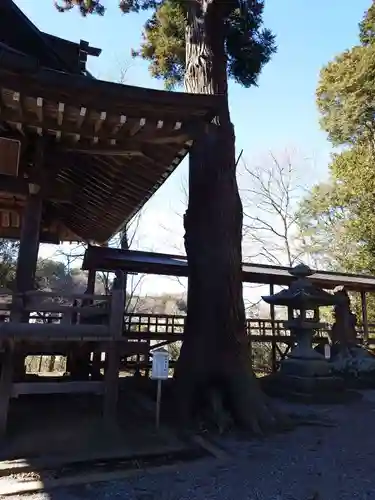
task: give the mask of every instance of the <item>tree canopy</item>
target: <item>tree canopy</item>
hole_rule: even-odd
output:
[[[330,139],[334,145],[353,145],[359,142],[370,142],[374,145],[375,116],[375,4],[373,3],[360,24],[360,44],[340,54],[322,69],[317,92],[317,102],[321,117],[322,128],[328,133]]]
[[[322,128],[326,131],[333,145],[341,147],[341,151],[333,155],[329,169],[330,175],[328,182],[318,185],[303,202],[300,208],[300,220],[303,232],[309,236],[321,251],[325,251],[331,266],[352,272],[369,272],[375,275],[375,226],[373,217],[375,206],[375,139],[375,1],[372,4],[359,25],[359,44],[339,55],[322,69],[317,90],[317,102],[321,117]]]
[[[6,288],[11,287],[15,276],[17,254],[18,250],[18,244],[9,240],[4,239],[0,238],[0,288],[2,287]]]
[[[186,63],[185,41],[188,10],[189,4],[186,0],[124,0],[119,3],[120,10],[125,13],[151,9],[152,13],[145,25],[143,35],[143,40],[139,49],[131,51],[134,57],[138,56],[148,61],[151,74],[155,77],[163,80],[167,88],[172,88],[183,83]],[[249,87],[256,84],[258,76],[262,68],[269,60],[276,49],[275,38],[271,31],[263,27],[264,0],[234,0],[227,2],[212,0],[208,3],[219,9],[224,22],[225,44],[228,76],[244,86]],[[62,12],[77,7],[84,16],[91,14],[105,15],[105,6],[103,1],[95,0],[61,0],[55,3],[58,10]]]
[[[234,126],[231,122],[228,98],[228,76],[246,87],[256,84],[260,71],[276,49],[274,35],[263,27],[264,0],[124,0],[119,4],[123,13],[151,9],[151,15],[144,28],[142,46],[132,54],[148,61],[152,75],[163,80],[168,89],[184,82],[186,90],[193,93],[216,94],[223,96],[215,118],[195,140],[190,158],[189,183],[189,202],[184,218],[186,255],[188,259],[189,289],[184,340],[174,375],[176,387],[176,412],[180,426],[189,425],[196,408],[211,404],[212,409],[222,407],[226,400],[233,421],[250,430],[256,431],[274,425],[275,417],[261,393],[248,359],[241,273],[242,252],[241,248],[243,213],[236,177],[235,144]],[[82,14],[104,14],[104,4],[96,0],[64,0],[58,9],[62,11],[78,7]],[[213,410],[212,415],[221,430],[223,419]]]

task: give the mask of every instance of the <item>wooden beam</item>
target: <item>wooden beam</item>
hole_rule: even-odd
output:
[[[0,174],[0,191],[5,192],[12,194],[17,194],[27,196],[28,194],[28,184],[26,180],[22,178],[17,177],[13,177],[6,175]]]
[[[76,123],[63,120],[64,112],[63,103],[58,104],[56,121],[42,112],[43,108],[43,98],[37,98],[36,102],[37,116],[33,114],[25,112],[21,115],[18,111],[10,108],[3,108],[1,112],[1,121],[13,124],[21,123],[25,127],[40,128],[46,131],[60,132],[59,138],[63,134],[71,136],[80,135],[81,138],[93,140],[95,138],[99,141],[108,141],[115,139],[122,143],[124,148],[132,147],[136,149],[145,141],[157,144],[178,143],[189,140],[197,126],[196,122],[191,123],[174,130],[166,130],[155,127],[143,132],[141,124],[137,130],[137,137],[126,137],[119,139],[118,133],[119,125],[111,129],[106,129],[103,125],[107,117],[106,111],[101,112],[98,120],[93,123],[86,119],[87,113],[87,108],[80,106],[78,111],[79,115]]]
[[[28,312],[51,313],[56,313],[62,314],[75,313],[79,314],[86,319],[87,317],[104,316],[109,315],[108,309],[100,307],[90,306],[77,306],[61,305],[54,303],[38,303],[26,305],[24,309]]]
[[[87,299],[105,302],[110,302],[110,295],[101,295],[97,294],[97,295],[82,293],[54,292],[48,292],[36,290],[32,290],[25,293],[26,296],[33,296],[41,298],[41,299],[46,298],[63,298],[72,300],[77,299],[85,300]]]
[[[40,243],[49,244],[56,244],[56,245],[60,243],[60,238],[58,234],[53,232],[47,231],[41,229],[40,232],[40,238],[39,236]],[[19,240],[21,236],[21,228],[7,227],[9,228],[0,228],[0,238],[10,239],[11,240]]]
[[[111,146],[107,145],[98,145],[88,146],[86,147],[79,144],[78,142],[75,146],[71,145],[67,146],[63,149],[68,152],[74,152],[84,154],[96,155],[103,156],[130,156],[128,157],[138,156],[142,157],[143,153],[138,150],[130,148],[132,147],[127,148],[123,145],[115,145]]]
[[[61,340],[72,341],[83,340],[88,341],[105,340],[109,335],[109,330],[108,326],[102,325],[66,325],[58,324],[18,323],[10,322],[8,323],[0,323],[0,339],[13,338],[17,340]]]
[[[49,200],[61,203],[70,203],[73,201],[74,193],[72,193],[72,188],[58,181],[52,181],[49,184],[48,179],[41,179],[41,195],[45,200]],[[35,179],[27,179],[19,177],[13,177],[0,174],[0,191],[15,195],[28,196],[29,192],[29,183]]]
[[[17,383],[13,384],[11,396],[12,398],[16,398],[20,395],[43,394],[62,394],[85,393],[103,394],[104,386],[103,382],[97,381],[76,381],[48,382],[43,382]]]

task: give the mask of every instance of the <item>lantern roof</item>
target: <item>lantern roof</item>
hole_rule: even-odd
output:
[[[290,274],[296,279],[288,286],[290,287],[272,295],[262,297],[265,302],[269,304],[286,306],[291,307],[294,309],[315,309],[316,307],[323,306],[334,305],[338,302],[335,296],[323,290],[317,286],[308,278],[315,273],[309,267],[304,264],[300,264],[290,270]]]

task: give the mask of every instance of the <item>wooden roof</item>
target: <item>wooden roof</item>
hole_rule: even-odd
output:
[[[186,277],[188,276],[188,267],[187,258],[183,256],[135,251],[128,251],[110,248],[102,248],[91,246],[86,251],[82,266],[83,270],[94,269],[101,271],[111,271],[120,270],[131,272],[160,275]],[[345,273],[338,273],[316,270],[310,279],[323,289],[333,289],[337,286],[345,286],[348,290],[357,291],[375,291],[375,276],[362,274],[358,275]],[[288,285],[296,279],[290,272],[292,268],[259,264],[242,263],[243,282],[261,284]]]
[[[72,68],[68,61],[51,45],[41,31],[29,20],[12,0],[1,0],[0,5],[0,41],[18,51],[28,55],[36,57],[44,66],[67,71],[72,70]]]
[[[104,243],[134,215],[173,171],[188,152],[199,124],[210,121],[215,115],[222,99],[218,96],[203,96],[152,90],[111,83],[42,67],[38,60],[0,45],[0,136],[20,139],[22,145],[17,178],[0,175],[0,206],[9,207],[13,199],[16,206],[22,210],[28,183],[36,176],[46,200],[44,226],[46,230],[57,231],[56,240],[68,240],[79,239]],[[41,137],[45,146],[44,163],[46,172],[34,172],[30,160],[31,152]],[[19,228],[11,227],[16,238]]]

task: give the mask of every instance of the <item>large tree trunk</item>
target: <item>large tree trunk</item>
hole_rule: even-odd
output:
[[[243,213],[236,178],[234,129],[230,119],[227,96],[227,81],[223,13],[214,2],[191,3],[187,33],[187,55],[186,88],[190,92],[223,94],[223,106],[217,119],[198,134],[190,154],[189,203],[184,219],[185,231],[185,244],[189,265],[188,308],[184,340],[175,373],[179,414],[185,425],[189,422],[195,403],[209,400],[212,394],[220,395],[236,422],[255,431],[274,420],[252,370],[245,327],[245,314],[242,289],[241,262],[242,221]]]

